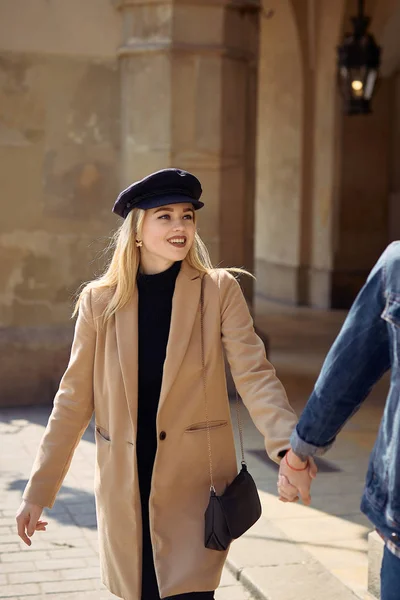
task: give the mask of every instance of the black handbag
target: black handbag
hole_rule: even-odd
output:
[[[236,402],[237,416],[242,458],[241,463],[241,470],[235,478],[226,488],[222,495],[217,495],[214,485],[213,476],[211,442],[208,413],[206,371],[204,345],[204,276],[201,285],[201,342],[202,368],[207,432],[210,478],[210,497],[208,506],[205,513],[205,547],[212,550],[225,551],[233,540],[238,538],[242,535],[260,518],[262,510],[257,488],[253,479],[248,470],[244,455],[243,434],[240,416],[240,408],[238,395],[236,391]]]

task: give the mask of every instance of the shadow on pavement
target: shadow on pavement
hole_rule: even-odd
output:
[[[94,494],[78,489],[69,486],[63,485],[57,497],[57,500],[52,509],[44,509],[44,514],[59,523],[65,525],[75,525],[80,527],[94,530],[97,529],[96,514]],[[27,479],[20,479],[12,481],[8,486],[8,491],[23,491],[27,483]]]
[[[41,426],[45,429],[52,409],[52,405],[40,405],[38,406],[16,407],[0,409],[0,424],[8,425],[8,427],[2,429],[2,436],[19,433],[26,425],[25,421]],[[89,424],[89,426],[82,437],[83,440],[93,443],[95,442],[93,431]]]

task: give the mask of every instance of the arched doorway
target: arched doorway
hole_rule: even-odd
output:
[[[258,294],[287,303],[327,308],[348,308],[377,258],[389,241],[400,236],[400,43],[396,35],[400,25],[400,0],[372,0],[366,3],[367,13],[372,17],[371,28],[383,50],[382,78],[373,105],[373,115],[348,117],[343,114],[337,84],[336,49],[345,30],[350,28],[349,18],[357,12],[357,2],[353,0],[332,0],[321,2],[314,0],[275,0],[264,6],[274,11],[273,18],[261,20],[258,108],[255,251]]]
[[[351,117],[342,115],[338,131],[340,157],[337,220],[335,230],[331,304],[333,308],[348,308],[364,282],[371,268],[389,241],[400,236],[400,212],[398,207],[400,196],[400,81],[398,73],[400,62],[400,44],[397,35],[400,25],[400,2],[390,0],[366,3],[367,14],[371,16],[371,28],[383,50],[382,57],[381,79],[373,103],[373,111],[370,115]],[[357,12],[357,1],[348,0],[343,21],[343,30],[349,30],[349,17]]]

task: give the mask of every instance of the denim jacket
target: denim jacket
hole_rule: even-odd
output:
[[[361,509],[387,539],[398,545],[400,536],[400,242],[393,242],[385,251],[373,269],[350,310],[341,331],[326,358],[312,394],[291,437],[293,451],[302,457],[322,454],[330,448],[339,432],[346,422],[358,409],[374,385],[387,370],[391,368],[391,384],[377,438],[370,459],[362,501]]]

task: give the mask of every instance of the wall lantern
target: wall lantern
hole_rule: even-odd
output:
[[[380,63],[381,49],[376,43],[373,35],[367,32],[371,19],[364,14],[364,0],[358,0],[359,14],[351,19],[354,27],[353,33],[345,34],[342,45],[338,47],[338,72],[339,82],[343,98],[344,112],[349,115],[366,114],[371,112],[370,103],[376,87]]]

